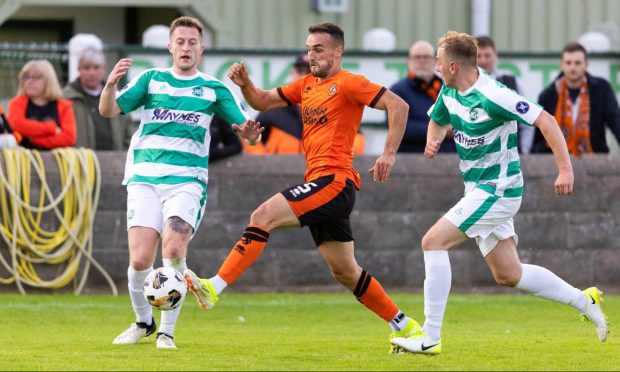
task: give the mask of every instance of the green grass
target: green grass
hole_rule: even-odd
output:
[[[0,370],[340,370],[616,370],[620,368],[620,337],[613,327],[620,318],[620,296],[607,296],[604,308],[612,324],[612,333],[606,343],[599,343],[592,324],[579,322],[577,312],[567,306],[524,295],[451,295],[443,329],[443,354],[434,357],[408,354],[393,356],[387,354],[388,326],[348,294],[225,294],[216,308],[208,313],[200,312],[191,297],[180,316],[175,335],[178,350],[156,350],[153,335],[136,345],[124,346],[112,345],[111,340],[134,320],[128,296],[86,295],[27,295],[2,294],[0,298],[4,305],[0,309]],[[410,316],[423,321],[423,308],[421,295],[397,294],[392,297]]]

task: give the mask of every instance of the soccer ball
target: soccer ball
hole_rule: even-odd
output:
[[[150,305],[160,310],[165,311],[172,310],[180,306],[183,301],[187,291],[187,287],[180,272],[170,267],[160,267],[150,272],[145,280],[143,287],[143,293],[144,297]]]

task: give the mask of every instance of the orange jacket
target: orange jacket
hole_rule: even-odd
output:
[[[25,138],[28,138],[31,144],[35,147],[43,149],[53,149],[53,148],[74,146],[76,142],[76,123],[71,101],[63,99],[57,100],[57,107],[60,124],[60,132],[56,133],[58,125],[54,120],[42,121],[34,120],[26,118],[26,111],[29,99],[27,96],[19,96],[12,99],[9,103],[8,116],[8,120],[15,131]]]

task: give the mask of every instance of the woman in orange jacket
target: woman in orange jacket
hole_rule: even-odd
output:
[[[31,60],[24,65],[19,75],[19,86],[17,94],[9,103],[8,112],[8,120],[15,131],[21,135],[22,139],[20,145],[28,148],[43,149],[51,149],[61,147],[74,146],[76,141],[76,123],[71,101],[61,98],[62,94],[60,85],[53,66],[48,60]]]

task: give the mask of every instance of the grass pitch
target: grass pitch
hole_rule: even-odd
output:
[[[176,350],[156,350],[153,335],[136,345],[122,346],[111,344],[112,339],[134,321],[128,296],[86,295],[18,295],[1,294],[0,370],[376,370],[620,370],[620,330],[614,327],[620,317],[620,296],[607,296],[603,307],[611,322],[611,333],[606,343],[599,343],[593,324],[579,322],[577,312],[567,306],[525,295],[450,295],[443,332],[443,354],[434,357],[418,355],[387,355],[388,326],[348,294],[225,294],[215,309],[206,313],[200,311],[190,296],[184,307],[175,331]],[[393,298],[408,315],[423,321],[422,295],[394,294]]]

